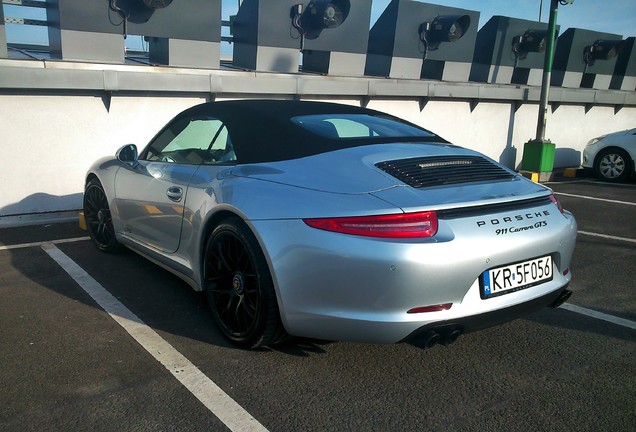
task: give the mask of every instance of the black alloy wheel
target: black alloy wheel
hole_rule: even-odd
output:
[[[272,280],[266,260],[254,235],[239,219],[232,218],[226,220],[215,228],[208,240],[205,253],[204,268],[205,291],[216,323],[226,338],[236,345],[245,348],[255,348],[261,346],[272,345],[283,340],[286,334],[281,322],[275,293]]]
[[[594,170],[595,174],[598,179],[610,182],[621,182],[626,180],[630,177],[633,163],[628,153],[624,150],[620,148],[607,148],[598,153],[594,163]]]
[[[93,242],[99,250],[110,253],[119,251],[121,246],[116,239],[107,197],[101,184],[97,179],[91,179],[86,185],[84,195],[83,206],[86,223],[89,234]]]

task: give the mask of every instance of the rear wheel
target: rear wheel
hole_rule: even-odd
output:
[[[632,167],[633,163],[628,153],[622,149],[618,148],[608,148],[601,151],[596,158],[594,164],[594,170],[596,177],[602,180],[612,182],[621,182],[627,180],[631,174]]]
[[[244,348],[255,348],[261,346],[272,345],[283,340],[286,334],[282,325],[272,280],[266,260],[254,235],[240,220],[233,218],[224,221],[214,229],[207,243],[204,262],[204,277],[206,294],[216,322],[223,334],[233,343]]]
[[[88,231],[91,238],[96,247],[102,251],[112,253],[121,250],[121,246],[116,239],[107,197],[99,180],[92,178],[86,185],[84,194],[83,207],[85,217]]]

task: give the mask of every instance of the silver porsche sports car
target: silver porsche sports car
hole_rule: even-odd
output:
[[[187,109],[168,123],[139,154],[136,145],[124,145],[115,156],[98,160],[87,172],[83,210],[92,240],[101,251],[113,252],[125,245],[182,278],[196,290],[204,291],[221,332],[239,347],[273,345],[291,335],[323,339],[383,343],[406,341],[425,347],[453,342],[462,334],[516,319],[546,306],[557,307],[569,298],[570,264],[578,228],[572,215],[562,209],[549,188],[532,182],[479,153],[456,146],[418,126],[375,110],[328,103],[295,101],[247,100],[206,103]]]

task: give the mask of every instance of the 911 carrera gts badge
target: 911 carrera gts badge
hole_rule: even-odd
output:
[[[540,221],[533,224],[522,226],[515,226],[508,228],[499,228],[495,230],[496,235],[501,235],[505,234],[523,232],[547,226],[547,221]]]

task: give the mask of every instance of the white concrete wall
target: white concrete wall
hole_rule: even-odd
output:
[[[0,216],[79,209],[81,205],[85,171],[100,156],[113,155],[120,146],[132,142],[142,147],[171,118],[184,109],[205,100],[198,97],[172,97],[149,94],[141,96],[113,96],[108,111],[100,97],[70,95],[0,95],[0,153],[3,159],[1,173],[3,192],[0,196]],[[418,100],[399,99],[389,100],[372,99],[367,106],[399,116],[429,129],[456,144],[479,151],[513,168],[520,167],[524,144],[535,135],[538,104],[524,104],[515,112],[511,103],[480,103],[471,111],[469,102],[430,100],[421,111]],[[583,105],[563,105],[549,115],[546,136],[557,144],[555,167],[578,166],[585,143],[595,136],[636,126],[636,107],[624,108],[615,114],[613,108],[594,106],[586,113]],[[336,102],[360,105],[360,99],[352,98],[331,98]]]
[[[10,96],[0,95],[0,129],[2,133],[0,152],[3,156],[1,176],[4,189],[0,197],[0,216],[76,209],[81,208],[84,178],[86,171],[95,160],[105,155],[113,155],[120,146],[131,142],[143,145],[151,139],[161,126],[182,110],[204,100],[194,98],[138,97],[119,97],[113,98],[108,112],[101,98],[90,96]]]
[[[384,111],[404,118],[431,130],[457,145],[477,150],[498,161],[514,169],[520,169],[524,143],[535,138],[538,112],[538,104],[524,104],[515,112],[512,104],[502,103],[479,103],[471,113],[469,102],[449,101],[430,101],[420,113],[418,101],[371,101],[367,107]],[[562,105],[553,113],[549,113],[547,120],[546,137],[556,144],[555,168],[580,166],[582,153],[586,143],[592,138],[611,132],[632,128],[636,125],[636,108],[624,108],[615,114],[612,107],[594,106],[586,114],[584,106],[572,105]]]

